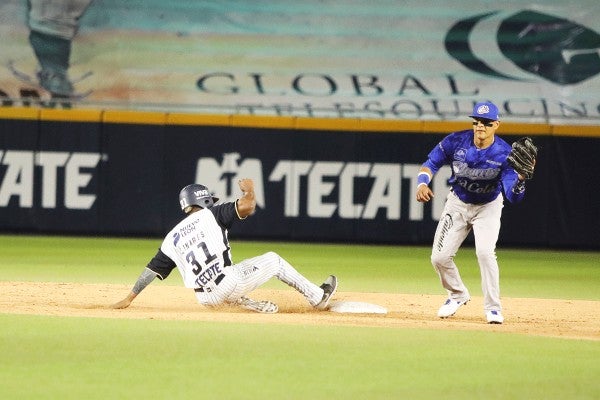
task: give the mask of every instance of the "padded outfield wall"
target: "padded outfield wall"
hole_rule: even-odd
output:
[[[344,1],[322,0],[259,2],[254,1],[94,0],[71,21],[65,16],[77,14],[61,0],[46,8],[43,1],[3,0],[0,7],[0,231],[133,235],[160,235],[180,217],[175,196],[182,185],[195,181],[205,183],[225,200],[235,198],[235,179],[243,174],[257,180],[259,206],[256,215],[233,232],[240,237],[300,240],[365,241],[379,243],[430,243],[444,197],[448,170],[442,171],[435,180],[436,200],[424,206],[414,200],[415,174],[430,148],[449,132],[469,127],[468,115],[476,101],[491,100],[500,107],[502,126],[499,132],[510,142],[523,134],[533,135],[540,149],[537,171],[524,204],[505,206],[501,242],[517,245],[600,248],[600,198],[597,187],[600,115],[600,2],[580,0],[576,7],[565,1],[453,1],[450,7],[435,1]],[[58,99],[36,77],[41,65],[62,65],[75,90],[70,100]]]
[[[182,217],[177,198],[180,188],[192,182],[204,183],[223,201],[233,200],[240,195],[236,182],[241,176],[255,179],[258,207],[255,216],[232,229],[236,238],[250,238],[414,244],[430,244],[448,187],[446,181],[451,171],[441,169],[432,184],[437,197],[431,204],[424,205],[415,201],[416,174],[425,156],[446,132],[468,127],[470,122],[387,122],[371,120],[230,116],[82,110],[40,110],[30,109],[2,109],[0,123],[0,229],[5,232],[25,232],[160,236]],[[525,134],[532,135],[540,150],[535,178],[529,182],[525,201],[517,205],[505,204],[501,238],[502,244],[535,246],[600,248],[600,191],[590,178],[600,175],[599,165],[593,162],[600,153],[600,128],[504,123],[501,130],[509,143]]]

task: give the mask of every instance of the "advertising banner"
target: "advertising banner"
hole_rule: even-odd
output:
[[[2,231],[122,235],[164,235],[183,215],[178,204],[178,193],[183,186],[194,182],[206,185],[222,202],[233,201],[241,195],[236,182],[242,177],[255,180],[257,208],[255,215],[231,228],[235,238],[286,240],[412,244],[430,244],[448,191],[449,168],[440,170],[433,181],[434,200],[424,205],[416,201],[417,172],[429,151],[444,136],[436,134],[361,132],[336,132],[232,127],[109,123],[0,120],[0,227]],[[582,172],[583,160],[593,160],[600,151],[599,140],[592,138],[538,136],[535,141],[540,150],[535,179],[528,182],[526,200],[516,205],[505,202],[500,239],[501,244],[536,246],[600,248],[600,210],[596,204],[600,195],[597,185],[591,185],[587,174]]]
[[[287,1],[76,0],[3,0],[0,4],[0,98],[2,106],[85,107],[207,113],[415,120],[453,120],[465,115],[476,101],[489,100],[499,104],[504,121],[597,125],[600,118],[600,3],[596,0],[583,0],[573,3],[555,0],[539,2],[509,1],[498,2],[462,0],[445,3],[430,0],[408,1],[343,1],[321,0]]]

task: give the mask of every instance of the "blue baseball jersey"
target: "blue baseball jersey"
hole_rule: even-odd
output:
[[[443,165],[451,165],[452,175],[449,182],[454,193],[465,203],[480,204],[491,202],[502,192],[507,199],[512,203],[520,202],[524,196],[524,190],[515,186],[518,181],[518,176],[514,169],[507,163],[506,159],[511,150],[511,146],[498,136],[494,136],[494,142],[488,148],[478,149],[474,143],[474,130],[465,130],[449,134],[429,153],[427,161],[423,165],[431,170],[434,175]]]

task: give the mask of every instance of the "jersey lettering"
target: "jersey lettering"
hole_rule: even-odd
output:
[[[186,256],[186,261],[195,267],[191,271],[196,275],[197,275],[202,271],[202,267],[198,262],[193,251],[190,251]]]
[[[221,205],[215,205],[211,210],[203,209],[193,213],[187,217],[172,229],[170,233],[166,235],[160,250],[174,262],[183,278],[185,286],[189,288],[194,288],[207,285],[220,275],[225,267],[231,264],[231,256],[229,252],[229,244],[224,226],[230,226],[235,215],[235,207],[233,203],[228,203]]]
[[[198,276],[196,280],[196,284],[202,286],[207,284],[223,272],[219,263],[214,263],[216,264],[212,265],[206,269],[203,273]]]
[[[213,261],[217,258],[217,256],[213,254],[210,254],[209,250],[205,242],[202,242],[198,244],[198,247],[202,249],[206,258],[204,262],[205,265],[207,265]]]
[[[454,161],[452,167],[456,177],[465,177],[474,180],[480,179],[485,180],[489,180],[494,179],[498,176],[500,172],[500,168],[472,168],[465,162]]]
[[[497,185],[492,183],[488,183],[487,185],[482,185],[477,182],[470,182],[465,179],[458,179],[457,184],[469,192],[473,193],[484,194],[493,192],[496,189]]]
[[[186,254],[186,261],[195,267],[191,270],[195,275],[199,275],[203,269],[201,264],[197,260],[194,251],[191,251]],[[204,266],[208,265],[218,257],[213,254],[211,254],[205,242],[200,242],[196,247],[201,248],[206,258],[203,262]]]

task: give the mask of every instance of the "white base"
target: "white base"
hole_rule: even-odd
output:
[[[379,305],[365,302],[351,301],[337,301],[330,303],[328,310],[333,312],[342,313],[352,313],[375,314],[387,314],[387,309]]]

